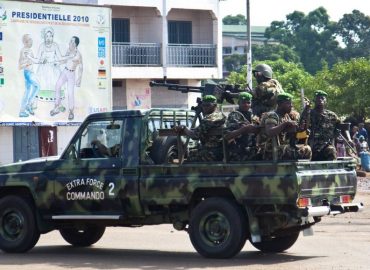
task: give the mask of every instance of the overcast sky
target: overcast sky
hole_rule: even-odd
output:
[[[353,9],[357,9],[370,17],[370,0],[279,0],[250,0],[250,4],[251,26],[269,26],[272,21],[277,20],[285,20],[287,14],[291,13],[296,10],[304,12],[306,14],[322,5],[327,10],[331,20],[333,21],[337,21],[346,13],[351,13]],[[228,15],[246,14],[246,0],[223,0],[220,2],[221,16],[224,17]]]

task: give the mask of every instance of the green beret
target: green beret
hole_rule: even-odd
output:
[[[323,96],[327,97],[328,95],[325,91],[321,90],[316,90],[314,93],[315,97],[319,96]]]
[[[278,94],[277,99],[278,102],[285,101],[292,101],[293,97],[291,94],[285,92],[283,93]]]
[[[202,101],[205,102],[216,103],[217,99],[214,95],[205,95],[204,97],[203,95]]]
[[[239,94],[239,101],[242,100],[250,101],[252,99],[252,95],[250,93],[246,92],[242,92],[240,93]]]

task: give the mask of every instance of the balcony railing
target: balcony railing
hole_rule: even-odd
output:
[[[161,65],[161,45],[154,43],[127,43],[113,42],[112,47],[112,56],[113,66],[119,67],[122,66],[157,66]]]
[[[217,49],[216,45],[210,44],[169,44],[167,50],[167,60],[168,66],[177,66],[200,67],[211,67],[216,66],[216,55]]]
[[[112,56],[113,66],[117,67],[126,66],[159,66],[162,64],[161,57],[161,45],[156,43],[125,43],[113,42],[112,47]],[[212,67],[216,66],[216,59],[217,49],[216,45],[208,44],[169,44],[166,50],[167,52],[167,66],[184,67]]]

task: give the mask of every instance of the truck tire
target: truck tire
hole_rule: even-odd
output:
[[[37,226],[34,210],[30,203],[21,197],[11,195],[5,197],[0,200],[0,249],[9,253],[23,253],[33,248],[36,244],[40,237],[40,233]]]
[[[253,243],[251,240],[251,244],[257,249],[265,253],[277,253],[282,252],[290,248],[297,240],[299,236],[299,232],[295,232],[295,233],[289,235],[273,238],[274,239],[262,240],[261,242]]]
[[[105,231],[105,227],[101,226],[87,226],[84,230],[80,230],[76,228],[68,228],[60,229],[60,233],[64,240],[70,244],[77,247],[85,247],[90,246],[94,244],[100,240],[103,235]]]
[[[218,258],[222,259],[226,258],[230,258],[238,254],[243,247],[246,241],[247,229],[246,217],[238,206],[232,201],[222,198],[215,198],[206,199],[199,203],[192,212],[191,214],[188,232],[191,240],[192,244],[199,254],[208,258]]]
[[[176,159],[178,156],[177,138],[172,136],[168,136],[170,137],[158,137],[154,140],[150,154],[151,159],[153,160],[155,164],[161,164],[172,163],[174,159]]]

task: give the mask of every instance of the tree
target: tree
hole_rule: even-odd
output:
[[[341,39],[345,46],[341,51],[341,56],[344,60],[348,60],[352,58],[359,57],[368,57],[370,54],[370,17],[362,13],[358,10],[353,10],[351,14],[344,14],[342,18],[338,22],[336,29],[336,35]]]
[[[270,60],[275,61],[281,59],[287,62],[291,62],[300,63],[300,59],[296,52],[294,50],[283,44],[267,44],[263,45],[252,45],[252,52],[253,60],[257,61],[261,61]]]
[[[352,116],[359,122],[364,122],[366,118],[370,118],[370,97],[369,93],[370,77],[370,59],[359,58],[357,59],[353,59],[347,62],[340,62],[336,64],[330,69],[326,68],[318,73],[312,81],[308,84],[305,87],[310,96],[313,96],[313,90],[322,89],[328,93],[328,104],[330,109],[343,116]]]
[[[285,21],[273,21],[270,26],[265,30],[265,36],[270,39],[274,39],[286,45],[296,51],[306,70],[312,74],[313,74],[319,70],[327,63],[331,66],[338,61],[337,54],[340,45],[336,40],[334,34],[336,23],[329,21],[329,17],[325,8],[321,7],[312,11],[306,15],[302,12],[296,11],[286,16],[287,20]]]
[[[226,25],[246,25],[246,17],[243,15],[239,14],[235,16],[229,15],[227,15],[227,16],[223,18],[223,24]]]
[[[236,71],[240,71],[241,67],[246,64],[246,54],[231,54],[233,55],[226,56],[224,57],[223,62],[224,68],[229,72]]]
[[[281,59],[287,62],[292,62],[300,64],[299,56],[290,48],[288,46],[281,44],[267,44],[265,45],[252,45],[252,55],[254,61],[262,61],[269,60],[276,61]],[[241,67],[246,64],[246,54],[235,54],[228,56],[224,57],[223,62],[225,68],[228,72],[235,71],[240,71]]]

